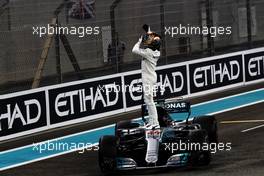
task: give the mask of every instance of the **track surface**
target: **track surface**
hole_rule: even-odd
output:
[[[264,124],[264,122],[254,123],[246,123],[224,124],[220,123],[223,121],[240,120],[264,120],[264,103],[259,104],[236,110],[216,115],[216,117],[219,123],[219,141],[225,143],[230,142],[232,143],[232,147],[231,151],[219,151],[213,156],[213,160],[209,166],[201,168],[169,170],[147,171],[140,171],[125,173],[122,175],[154,175],[167,176],[179,174],[182,175],[228,175],[263,175],[264,171],[264,140],[263,136],[264,132],[264,127],[242,133],[241,131],[253,127]],[[101,175],[97,162],[97,152],[86,152],[82,154],[76,152],[26,165],[0,172],[0,175],[7,176],[33,176],[37,175],[44,176],[56,176],[60,175],[69,176],[96,176]],[[22,139],[18,141],[13,141],[1,144],[1,150],[32,143],[32,141],[35,142],[75,132],[81,130],[94,128],[104,124],[105,122],[96,123],[73,127],[66,130],[62,129],[51,133],[43,133],[39,138],[35,136]],[[192,100],[195,103],[220,97],[230,94],[237,93],[239,92],[230,91],[220,94],[214,95]],[[263,87],[263,85],[260,85],[246,88],[252,90],[259,87]],[[108,124],[117,121],[117,119],[111,119],[107,120]],[[240,91],[245,91],[245,89],[241,89]],[[127,115],[128,119],[131,115]],[[138,115],[138,112],[133,113]]]

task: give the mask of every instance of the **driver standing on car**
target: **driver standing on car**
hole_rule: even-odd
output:
[[[160,127],[159,125],[157,111],[153,98],[153,90],[155,85],[157,81],[157,76],[155,71],[158,59],[159,59],[160,55],[160,43],[161,37],[157,34],[151,31],[149,27],[146,35],[140,37],[138,41],[134,46],[132,50],[132,52],[138,55],[142,56],[141,66],[142,74],[142,81],[143,87],[144,101],[147,106],[149,115],[149,121],[147,125],[146,123],[146,128],[151,129]],[[144,24],[143,28],[146,27]],[[141,45],[143,46],[141,49]]]

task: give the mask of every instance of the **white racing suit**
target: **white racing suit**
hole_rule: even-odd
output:
[[[157,50],[153,51],[152,49],[148,48],[144,49],[140,48],[140,45],[142,41],[141,37],[138,42],[133,46],[132,52],[139,55],[143,57],[141,62],[142,76],[142,81],[144,97],[144,101],[147,106],[149,115],[149,124],[154,126],[159,125],[157,111],[153,98],[153,93],[154,85],[156,84],[157,80],[157,76],[155,71],[157,62],[160,56],[160,51]]]

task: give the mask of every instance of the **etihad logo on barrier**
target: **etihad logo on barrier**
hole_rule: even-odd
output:
[[[207,59],[203,62],[196,62],[189,65],[190,83],[190,93],[194,93],[220,87],[226,86],[243,82],[243,76],[244,78],[243,72],[244,72],[242,55],[236,55],[232,56],[228,56],[224,58],[213,59],[209,58]]]
[[[203,87],[212,84],[222,83],[226,80],[225,79],[229,81],[234,80],[236,80],[240,75],[240,66],[238,61],[231,61],[228,63],[222,63],[210,65],[202,66],[204,67],[199,67],[194,70],[194,75],[193,80],[196,87]]]
[[[11,129],[17,124],[22,124],[22,126],[33,124],[39,121],[42,111],[40,102],[36,99],[30,99],[32,100],[27,100],[23,102],[24,103],[19,105],[17,102],[15,105],[8,104],[4,107],[5,106],[1,106],[0,117],[0,130],[1,132],[4,125],[5,124],[7,124],[7,129]],[[34,112],[32,112],[32,109],[34,109]]]
[[[260,56],[258,57],[254,57],[249,59],[248,64],[248,72],[251,77],[260,76],[258,75],[263,75],[264,73],[264,56]]]
[[[83,89],[66,92],[58,94],[55,99],[55,111],[57,115],[61,117],[63,116],[67,116],[71,114],[75,114],[76,111],[80,112],[84,112],[92,110],[95,110],[97,104],[102,104],[103,108],[115,105],[118,102],[119,96],[117,91],[109,91],[104,89],[108,87],[110,88],[115,87],[114,83],[113,85],[105,85],[104,88],[99,86],[95,90],[94,87],[90,87],[90,89]]]

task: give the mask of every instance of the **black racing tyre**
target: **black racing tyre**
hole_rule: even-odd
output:
[[[218,138],[217,125],[217,121],[214,116],[198,116],[200,117],[196,117],[193,119],[193,123],[196,124],[200,124],[201,128],[207,131],[209,140],[209,143],[218,143]]]
[[[208,136],[207,131],[203,129],[198,129],[200,130],[190,130],[189,133],[189,141],[192,143],[199,143],[201,144],[207,141],[208,140]]]
[[[192,152],[191,162],[191,166],[205,166],[210,164],[212,156],[211,157],[211,152],[209,151],[202,151],[198,152]]]
[[[115,136],[107,135],[106,136],[102,136],[99,141],[99,145],[98,158],[99,166],[101,170],[104,174],[111,174],[114,170],[115,172],[116,166],[117,147],[117,139]]]
[[[130,120],[125,120],[123,121],[117,122],[115,126],[115,133],[117,136],[117,130],[120,129],[129,129],[136,128],[140,126],[138,123],[133,122]]]
[[[211,151],[209,150],[203,150],[203,145],[207,144],[209,147],[209,141],[207,131],[204,129],[200,130],[196,130],[190,131],[190,146],[197,146],[197,148],[191,148],[191,153],[190,162],[191,166],[202,166],[209,165],[211,161]],[[198,147],[199,145],[200,143],[200,148]]]

